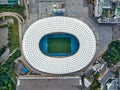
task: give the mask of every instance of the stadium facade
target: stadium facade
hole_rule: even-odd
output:
[[[96,40],[94,34],[89,26],[82,21],[74,18],[68,17],[64,17],[59,16],[55,17],[51,17],[42,19],[37,21],[30,26],[26,32],[23,39],[23,43],[22,48],[23,46],[23,53],[26,59],[30,66],[39,71],[40,71],[53,74],[65,74],[75,72],[83,69],[86,67],[86,65],[87,67],[94,57],[96,50]]]

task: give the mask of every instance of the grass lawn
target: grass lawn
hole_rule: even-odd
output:
[[[48,53],[70,53],[71,52],[71,48],[70,43],[71,45],[71,39],[69,38],[48,38]]]
[[[8,18],[13,18],[14,22],[14,24],[9,24],[8,27],[9,28],[8,37],[9,42],[8,43],[8,47],[10,48],[10,52],[11,52],[15,49],[19,47],[19,31],[18,22],[16,18],[14,17],[5,17]]]
[[[24,7],[16,4],[17,5],[0,5],[0,13],[5,12],[14,12],[18,13],[24,17]]]

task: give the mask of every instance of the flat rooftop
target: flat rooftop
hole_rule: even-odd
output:
[[[79,77],[42,77],[44,78],[40,77],[19,77],[18,80],[17,86],[16,90],[81,90],[81,78]]]

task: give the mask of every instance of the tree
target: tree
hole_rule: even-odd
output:
[[[119,61],[120,61],[120,41],[118,40],[116,41],[114,41],[110,43],[106,52],[104,53],[103,58],[107,63],[108,61],[108,66],[112,66],[110,65],[115,64]]]

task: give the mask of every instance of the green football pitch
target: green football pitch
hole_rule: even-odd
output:
[[[71,42],[71,38],[48,38],[48,53],[70,53],[71,51],[71,45],[70,47]]]

